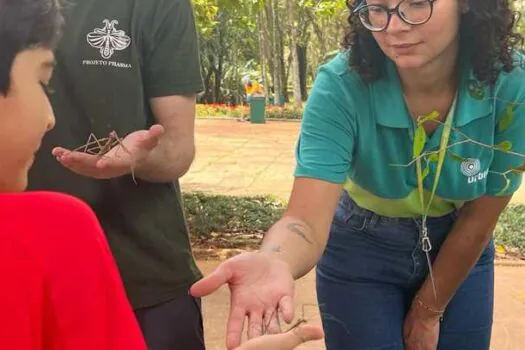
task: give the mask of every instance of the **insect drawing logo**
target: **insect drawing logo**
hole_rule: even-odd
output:
[[[122,51],[129,47],[131,43],[131,38],[122,30],[114,28],[120,23],[116,20],[103,19],[104,28],[96,28],[91,32],[87,34],[87,41],[92,47],[100,50],[100,53],[103,59],[109,59],[114,55],[115,51]]]

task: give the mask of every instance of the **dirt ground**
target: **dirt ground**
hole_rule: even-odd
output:
[[[495,317],[493,331],[493,338],[491,350],[525,350],[525,267],[516,267],[496,266],[495,307]],[[205,338],[207,350],[224,350],[226,326],[229,309],[229,289],[224,287],[215,293],[203,299],[205,327]],[[320,325],[321,323],[317,307],[315,288],[315,275],[313,271],[296,283],[296,296],[295,300],[296,310],[296,316],[302,317],[302,309],[301,305],[305,305],[304,310],[304,318],[313,324]],[[220,262],[216,261],[199,261],[199,266],[205,275],[209,274]],[[301,350],[326,350],[323,341],[318,341],[306,344],[297,349]]]

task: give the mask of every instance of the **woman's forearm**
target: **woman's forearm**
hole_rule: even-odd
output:
[[[322,232],[315,232],[306,222],[291,216],[284,216],[266,234],[260,250],[265,253],[269,253],[282,260],[287,263],[294,278],[299,279],[309,272],[315,265],[319,259],[326,245],[328,233]]]
[[[469,203],[462,209],[457,221],[441,248],[439,253],[433,265],[433,272],[437,294],[437,301],[434,295],[432,283],[429,276],[418,293],[418,297],[426,304],[437,310],[444,310],[460,286],[477,262],[491,238],[496,224],[500,214],[507,204],[510,198],[491,198],[489,199],[482,199],[477,203]]]
[[[482,228],[474,222],[460,222],[465,221],[460,218],[457,224],[448,237],[441,248],[440,252],[433,265],[433,272],[437,293],[437,301],[435,298],[432,283],[429,276],[417,295],[427,304],[438,310],[444,310],[460,286],[476,263],[490,239],[492,232],[492,227],[488,231],[487,227]]]

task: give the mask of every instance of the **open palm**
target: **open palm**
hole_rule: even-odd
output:
[[[230,259],[221,264],[217,269],[208,276],[194,284],[191,289],[191,294],[196,297],[204,296],[212,293],[224,284],[228,283],[231,295],[230,313],[227,328],[227,349],[233,349],[240,345],[244,325],[245,317],[248,316],[248,339],[258,337],[266,333],[280,333],[279,317],[289,324],[294,319],[293,304],[294,280],[285,262],[261,253],[244,253]]]
[[[112,148],[103,154],[90,154],[78,151],[73,151],[60,147],[53,149],[52,154],[63,166],[80,175],[97,179],[109,179],[125,175],[130,173],[145,162],[154,148],[158,145],[160,138],[164,132],[164,128],[160,125],[154,125],[148,130],[141,130],[131,133],[124,138],[121,142],[117,142]]]

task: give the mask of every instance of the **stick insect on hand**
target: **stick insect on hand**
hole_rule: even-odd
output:
[[[109,179],[131,174],[135,183],[135,169],[143,165],[147,160],[150,154],[158,144],[160,138],[164,133],[164,128],[160,125],[156,125],[147,130],[140,130],[132,133],[121,139],[115,131],[110,132],[107,138],[98,139],[95,135],[91,134],[86,144],[73,150],[69,150],[61,147],[57,147],[51,152],[63,166],[80,175],[97,179]]]

